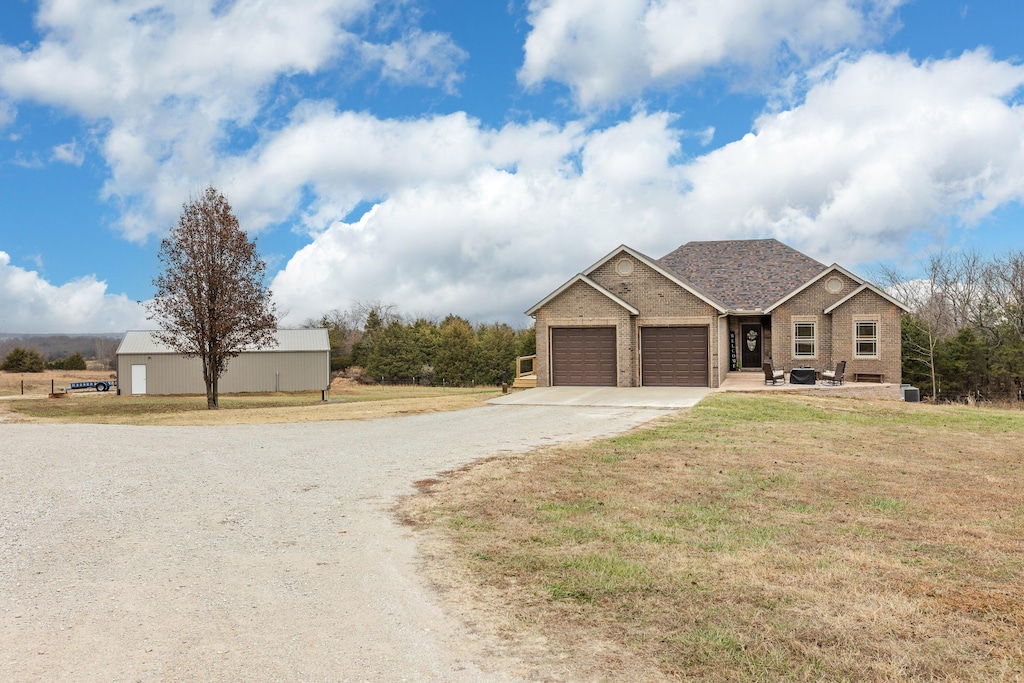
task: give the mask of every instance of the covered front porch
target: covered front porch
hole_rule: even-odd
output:
[[[725,325],[728,332],[723,341],[728,345],[728,357],[723,363],[723,370],[730,372],[762,372],[762,363],[772,360],[772,317],[755,312],[747,313],[730,313],[725,319]]]

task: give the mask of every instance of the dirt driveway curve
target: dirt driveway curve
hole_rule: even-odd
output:
[[[133,427],[98,425],[0,425],[0,681],[504,681],[517,679],[516,663],[490,658],[486,644],[444,613],[427,583],[416,572],[415,539],[387,511],[397,497],[412,491],[412,482],[481,457],[620,432],[664,414],[651,409],[492,407],[373,421],[226,427]]]

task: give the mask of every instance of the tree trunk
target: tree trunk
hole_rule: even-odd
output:
[[[214,377],[207,387],[207,397],[208,409],[213,410],[219,409],[218,396],[218,378]]]
[[[214,361],[209,357],[203,357],[202,359],[204,380],[206,388],[207,402],[207,408],[210,410],[215,410],[219,408],[218,401],[218,378],[212,366]]]

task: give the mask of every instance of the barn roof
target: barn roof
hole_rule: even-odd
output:
[[[278,343],[276,347],[258,350],[258,352],[284,352],[329,351],[330,347],[327,330],[322,328],[315,329],[279,329],[274,333]],[[172,354],[177,352],[163,344],[153,336],[154,331],[146,330],[131,330],[126,333],[116,352],[117,355],[136,354]]]

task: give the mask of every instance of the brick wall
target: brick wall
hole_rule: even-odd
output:
[[[640,382],[638,352],[639,326],[698,325],[709,327],[709,386],[718,386],[719,343],[718,339],[717,310],[626,252],[620,252],[592,272],[589,277],[596,283],[640,311],[636,317],[584,283],[577,283],[537,311],[536,316],[538,363],[538,386],[550,386],[549,331],[551,327],[582,326],[615,326],[617,330],[617,362],[618,386],[638,386]],[[624,276],[615,269],[622,259],[628,259],[632,265],[632,272]]]
[[[640,314],[635,321],[636,329],[630,343],[633,367],[630,387],[641,383],[638,354],[633,350],[639,347],[639,328],[646,326],[703,326],[708,328],[709,352],[709,386],[718,387],[719,344],[718,340],[717,309],[702,300],[662,274],[625,252],[620,252],[590,273],[589,277],[603,287],[639,310]],[[618,269],[619,263],[624,260],[632,264],[632,272],[623,276]]]
[[[634,360],[636,355],[634,349],[635,325],[629,312],[589,285],[578,281],[536,312],[537,373],[537,386],[544,387],[551,386],[550,365],[550,327],[616,327],[617,351],[617,386],[636,386],[631,380],[635,372]]]
[[[772,317],[772,360],[777,369],[788,369],[803,365],[821,370],[834,367],[838,361],[847,360],[846,377],[852,381],[855,372],[883,374],[887,382],[899,382],[901,375],[900,309],[869,290],[861,293],[828,315],[823,311],[850,294],[861,285],[837,271],[834,276],[842,282],[841,288],[836,294],[827,290],[826,283],[833,275],[825,277],[774,310]],[[873,320],[878,321],[878,339],[879,353],[877,359],[855,358],[854,353],[854,319]],[[795,320],[814,320],[817,328],[816,352],[814,358],[794,355],[793,326]]]
[[[834,367],[832,347],[832,318],[823,311],[854,291],[861,284],[837,271],[833,276],[840,280],[842,286],[837,293],[828,292],[826,284],[832,275],[828,275],[776,308],[772,314],[772,360],[775,368],[788,370],[793,367],[808,366],[819,370]],[[796,320],[805,321],[814,321],[816,325],[816,336],[815,353],[814,357],[796,356],[794,352],[793,327]]]
[[[863,291],[832,312],[833,357],[836,361],[846,360],[845,378],[852,381],[856,373],[881,373],[886,382],[900,383],[902,367],[901,358],[901,312],[899,308],[872,292]],[[878,324],[878,358],[858,358],[855,354],[855,324],[857,320],[875,320]]]

